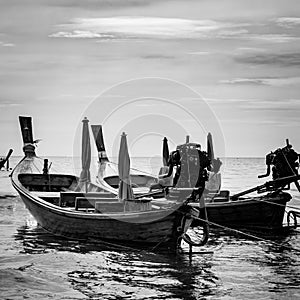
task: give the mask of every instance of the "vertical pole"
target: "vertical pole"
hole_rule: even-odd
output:
[[[46,175],[48,174],[48,159],[44,159],[44,161],[43,174]]]
[[[189,258],[191,261],[192,257],[193,249],[191,244],[189,244]]]

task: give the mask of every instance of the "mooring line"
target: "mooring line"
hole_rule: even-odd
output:
[[[158,176],[151,173],[144,171],[142,171],[142,170],[130,167],[131,170],[137,171],[141,173],[155,177]],[[112,162],[110,160],[109,164],[110,163],[114,165],[118,166],[118,163]]]
[[[261,200],[256,199],[252,198],[252,200],[259,202],[264,202],[272,205],[276,205],[281,207],[285,207],[293,209],[300,210],[300,208],[298,207],[287,205],[277,203],[269,202],[271,201],[261,199]]]
[[[292,247],[293,246],[285,246],[287,245],[277,243],[260,237],[235,229],[224,226],[207,220],[198,217],[190,216],[194,219],[204,222],[209,223],[207,224],[211,225],[222,228],[222,229],[234,232],[251,238],[262,241],[270,243],[278,247],[283,247],[287,249],[295,251],[300,253],[300,249]]]

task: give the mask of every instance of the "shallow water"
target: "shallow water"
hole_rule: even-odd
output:
[[[300,264],[299,253],[288,248],[291,247],[300,250],[300,237],[297,231],[282,235],[268,237],[272,242],[251,240],[224,232],[213,231],[208,245],[200,249],[208,253],[193,254],[191,259],[187,254],[171,255],[167,253],[154,253],[129,249],[124,249],[107,244],[101,246],[58,238],[39,228],[11,186],[7,172],[1,171],[0,176],[0,299],[7,299],[254,299],[300,299]],[[264,182],[256,176],[265,172],[264,159],[227,159],[223,167],[223,187],[230,189],[234,193]],[[155,174],[160,166],[160,161],[155,159],[133,159],[133,166]],[[53,158],[53,168],[71,170],[72,160],[64,158]],[[295,198],[288,204],[300,208],[298,191],[293,187],[291,193]],[[276,246],[271,242],[284,243],[285,248]],[[11,165],[17,162],[19,158],[13,158]],[[184,250],[188,249],[184,244]]]

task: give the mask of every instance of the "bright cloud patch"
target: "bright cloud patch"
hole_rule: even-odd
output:
[[[253,40],[271,43],[287,43],[299,39],[299,37],[292,34],[289,30],[291,26],[299,23],[300,18],[280,18],[276,20],[277,24],[286,27],[287,32],[266,31],[266,24],[254,24],[234,22],[223,22],[211,20],[197,20],[178,18],[144,17],[139,17],[119,16],[121,17],[97,18],[78,18],[72,19],[70,23],[58,25],[61,30],[48,36],[54,38],[92,38],[101,40],[128,39],[144,39],[148,38],[165,39],[230,39]],[[274,24],[273,20],[270,25]],[[259,27],[259,32],[256,31]]]
[[[195,20],[175,18],[141,17],[113,17],[109,18],[74,18],[70,24],[58,25],[65,30],[50,35],[50,37],[81,38],[138,38],[201,38],[214,36],[219,34],[223,36],[230,36],[239,35],[247,32],[242,29],[236,29],[236,27],[247,26],[247,24],[238,24],[219,22],[208,20]]]
[[[299,26],[300,24],[300,18],[294,17],[280,17],[282,18],[278,18],[276,21],[277,24],[283,27],[292,28],[290,27]]]
[[[12,43],[7,43],[0,41],[0,46],[5,47],[13,47],[16,45]]]
[[[261,41],[277,43],[284,43],[298,40],[300,38],[289,34],[248,34],[250,35],[245,35],[244,38]]]
[[[62,31],[49,35],[49,37],[64,38],[99,38],[108,39],[112,39],[115,37],[112,35],[106,34],[102,34],[94,32],[88,31],[75,30],[71,32]]]

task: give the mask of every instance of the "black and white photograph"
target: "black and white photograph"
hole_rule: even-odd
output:
[[[39,299],[159,300],[234,299],[300,299],[300,1],[294,0],[0,0],[0,298],[4,300]]]

